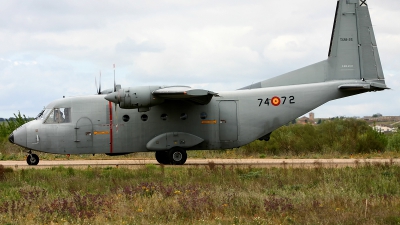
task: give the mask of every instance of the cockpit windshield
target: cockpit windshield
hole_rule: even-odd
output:
[[[71,108],[55,108],[53,109],[46,109],[42,117],[46,119],[45,122],[47,124],[63,123],[67,123],[71,122],[71,116],[70,111],[71,113]]]
[[[52,109],[43,109],[36,117],[35,119],[38,120],[42,120],[46,119],[48,115]]]

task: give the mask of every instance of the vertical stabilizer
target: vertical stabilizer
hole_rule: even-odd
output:
[[[328,62],[329,66],[329,70],[327,80],[359,79],[379,81],[384,84],[384,77],[378,51],[373,29],[366,0],[339,0],[337,6],[334,25],[332,33]]]
[[[293,85],[319,83],[327,81],[340,80],[366,81],[371,88],[369,90],[382,90],[387,89],[385,82],[375,37],[367,4],[367,0],[337,0],[334,23],[329,48],[328,59],[266,80],[241,88],[242,89],[251,89]],[[342,86],[341,89],[346,89],[353,88],[352,84],[347,86]],[[357,90],[359,85],[356,85]]]

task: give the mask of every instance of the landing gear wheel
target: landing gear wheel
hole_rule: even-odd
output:
[[[156,160],[161,164],[171,164],[168,156],[168,151],[156,151],[155,154]]]
[[[35,154],[29,154],[27,158],[27,161],[28,165],[38,165],[39,161],[39,157]]]
[[[187,158],[187,154],[185,150],[181,148],[178,147],[170,149],[168,154],[169,158],[171,164],[176,165],[182,165],[186,162]]]

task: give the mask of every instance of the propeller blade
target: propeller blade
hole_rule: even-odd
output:
[[[115,74],[115,64],[113,64],[114,72],[114,93],[116,91],[116,87]]]
[[[118,104],[119,104],[121,100],[120,95],[120,91],[118,91],[117,94],[117,100]],[[117,110],[117,105],[115,102],[115,113]]]
[[[97,95],[98,93],[100,96],[101,92],[101,73],[100,71],[99,83],[99,87],[97,84],[97,79],[95,76],[95,83]]]
[[[99,87],[98,94],[101,94],[101,70],[100,72],[99,83]]]
[[[98,89],[97,82],[97,78],[95,76],[95,86],[97,94],[98,94]]]

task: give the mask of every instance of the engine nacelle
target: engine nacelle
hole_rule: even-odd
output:
[[[136,109],[136,108],[140,111],[148,111],[150,107],[163,103],[165,99],[157,98],[152,95],[152,92],[156,90],[162,88],[158,86],[140,86],[138,87],[134,87],[122,88],[117,91],[107,95],[105,98],[109,101],[119,104],[120,108],[129,109]]]

